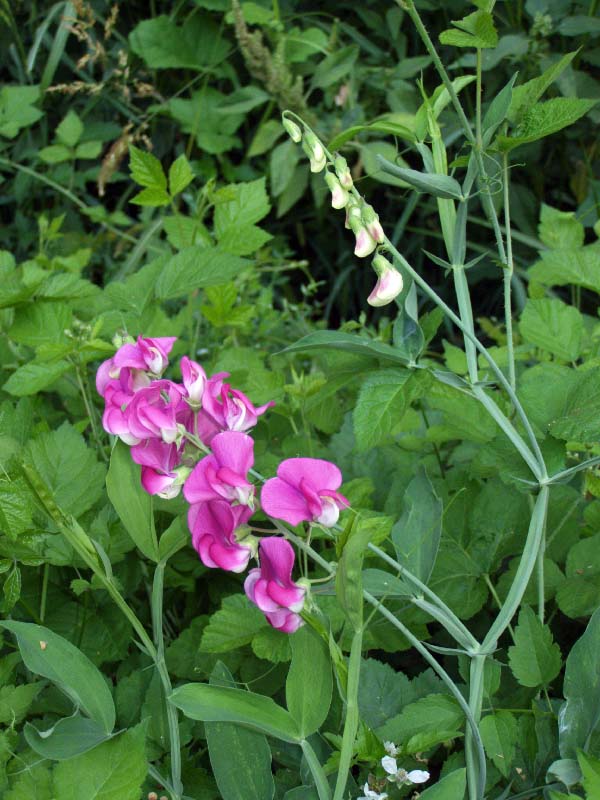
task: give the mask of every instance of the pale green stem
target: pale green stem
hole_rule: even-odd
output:
[[[467,279],[463,265],[453,265],[453,274],[456,296],[461,320],[470,334],[474,337],[474,324],[470,296]],[[478,380],[478,373],[477,354],[476,349],[471,339],[465,336],[464,340],[469,376],[471,383],[476,384]]]
[[[313,777],[319,798],[319,800],[331,800],[331,790],[327,778],[315,752],[307,740],[302,740],[300,743],[305,759]]]
[[[560,481],[564,481],[565,479],[570,477],[578,472],[596,465],[600,464],[600,456],[595,456],[581,463],[562,471],[556,473],[547,479],[548,484],[558,483]]]
[[[364,598],[380,612],[392,625],[398,629],[444,682],[460,706],[464,713],[471,731],[477,754],[478,761],[479,795],[483,799],[485,787],[486,765],[485,754],[477,722],[472,714],[471,709],[453,680],[422,643],[412,634],[410,630],[387,609],[383,606],[379,600],[366,591],[362,591]]]
[[[537,579],[538,607],[538,615],[540,622],[544,623],[545,611],[545,584],[544,561],[546,545],[545,538],[545,524],[544,526],[537,558],[537,571],[536,569]]]
[[[468,725],[465,732],[465,751],[468,779],[468,792],[470,800],[483,800],[486,778],[486,768],[485,761],[482,765],[475,757],[473,731]],[[484,655],[476,655],[471,657],[470,664],[469,697],[469,707],[473,718],[478,726],[481,715],[485,659]]]
[[[360,673],[363,630],[355,631],[351,646],[348,667],[348,676],[346,698],[345,718],[339,764],[333,800],[342,800],[348,779],[359,721],[358,694]]]
[[[512,280],[514,269],[511,232],[509,184],[508,156],[505,152],[503,159],[504,210],[507,258],[503,273],[505,322],[507,343],[509,380],[512,388],[516,388],[516,379],[512,317]]]
[[[479,47],[476,51],[476,134],[475,132],[477,146],[480,151],[482,147],[482,114],[481,110],[482,94],[482,51]]]

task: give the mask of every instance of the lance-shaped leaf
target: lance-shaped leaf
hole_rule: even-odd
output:
[[[303,626],[290,639],[292,651],[292,659],[286,682],[286,701],[289,711],[297,725],[303,738],[306,738],[317,731],[327,716],[332,699],[332,674],[328,651],[322,639],[308,626]]]
[[[382,156],[377,156],[378,160],[383,170],[388,173],[402,179],[418,191],[418,192],[427,193],[439,198],[464,200],[463,194],[460,184],[452,177],[443,175],[422,173],[416,170],[400,167],[387,160]]]

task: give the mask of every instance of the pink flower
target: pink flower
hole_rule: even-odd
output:
[[[207,379],[204,369],[197,363],[191,360],[187,357],[183,357],[180,363],[183,380],[183,384],[187,392],[188,397],[191,402],[198,405],[201,403]]]
[[[180,386],[168,380],[154,380],[151,385],[135,392],[125,410],[124,414],[130,436],[129,444],[136,444],[143,439],[152,438],[162,439],[166,443],[173,443],[179,434],[177,415],[178,411],[185,411],[187,407],[183,399],[185,390]]]
[[[187,467],[180,467],[181,459],[181,452],[177,445],[166,443],[160,439],[146,439],[131,448],[131,455],[134,462],[142,466],[141,473],[141,482],[144,489],[150,494],[155,494],[165,499],[171,499],[177,496],[181,490],[184,481],[191,470]]]
[[[236,529],[247,521],[252,512],[245,506],[231,506],[226,500],[210,500],[206,502],[191,505],[188,514],[188,523],[192,536],[193,545],[205,566],[238,573],[245,570],[249,560],[256,550],[256,538],[249,536],[238,542],[235,533]]]
[[[265,513],[272,517],[283,520],[294,526],[303,521],[315,521],[326,527],[331,527],[338,521],[340,509],[349,505],[348,500],[336,491],[342,483],[342,475],[337,466],[325,460],[306,458],[292,458],[282,462],[277,469],[277,477],[266,481],[261,492],[261,504]]]
[[[112,358],[105,361],[99,367],[96,377],[96,385],[99,395],[104,396],[106,387],[110,380],[118,379],[124,368],[130,369],[134,377],[134,391],[149,382],[149,378],[144,373],[149,372],[156,376],[161,376],[168,363],[168,354],[171,350],[177,337],[147,338],[139,336],[136,344],[129,342],[121,346]],[[137,372],[141,372],[140,376],[136,378]]]
[[[238,431],[245,431],[253,427],[257,424],[258,417],[275,404],[271,401],[260,407],[255,407],[246,395],[223,382],[223,378],[228,377],[228,373],[220,373],[211,377],[206,383],[202,400],[203,411],[216,423],[221,430]]]
[[[374,288],[366,301],[372,306],[377,307],[386,305],[393,301],[402,291],[403,287],[403,279],[401,273],[397,271],[387,259],[378,254],[373,260],[373,267],[378,275],[378,279]]]
[[[198,462],[184,485],[184,495],[187,501],[192,504],[213,500],[224,499],[240,505],[252,506],[254,487],[247,479],[247,473],[254,463],[253,450],[253,440],[245,433],[234,431],[226,431],[214,436],[211,442],[212,453]]]
[[[138,440],[130,434],[125,411],[135,392],[150,384],[150,379],[145,373],[132,369],[126,368],[121,370],[118,379],[109,378],[105,381],[101,378],[101,387],[105,402],[105,407],[102,420],[104,428],[108,433],[119,436],[126,444],[135,444]]]
[[[379,220],[379,218],[371,205],[365,205],[362,210],[362,219],[371,238],[377,243],[383,243],[385,240],[385,234]]]
[[[306,591],[304,587],[293,582],[291,578],[294,562],[294,550],[286,540],[276,537],[262,538],[259,545],[259,554],[260,568],[251,570],[243,585],[248,598],[264,612],[268,622],[275,628],[290,634],[295,631],[304,623],[298,612],[303,608]]]

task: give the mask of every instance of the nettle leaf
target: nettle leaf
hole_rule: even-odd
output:
[[[131,50],[142,58],[150,69],[179,68],[201,69],[217,63],[225,57],[229,49],[229,45],[225,40],[221,29],[214,19],[205,14],[195,14],[182,26],[178,26],[167,14],[141,21],[130,34],[129,39]]]
[[[222,603],[221,609],[212,615],[209,623],[204,631],[200,647],[201,651],[207,653],[220,653],[229,651],[250,643],[256,633],[266,626],[264,615],[259,611],[257,607],[250,603],[245,595],[236,594],[225,598]]]
[[[453,771],[446,775],[434,785],[419,793],[420,800],[462,800],[465,794],[466,788],[466,769],[459,769]]]
[[[518,624],[515,630],[515,645],[510,647],[508,651],[510,668],[517,680],[524,686],[534,688],[541,686],[546,686],[559,674],[562,663],[560,648],[553,640],[552,634],[547,625],[543,624],[533,610],[529,607],[525,607],[520,611]]]
[[[51,388],[61,376],[72,369],[72,364],[64,359],[47,363],[40,363],[30,362],[16,369],[2,387],[5,391],[14,396],[21,397],[34,395],[41,391]]]
[[[159,207],[168,205],[171,200],[170,196],[165,189],[158,187],[147,187],[130,199],[129,202],[136,205],[152,207]]]
[[[488,11],[479,10],[457,21],[451,20],[454,28],[443,31],[439,36],[440,42],[445,45],[482,49],[496,47],[498,43],[498,35],[494,25],[493,17]]]
[[[64,145],[70,148],[74,148],[80,140],[84,130],[83,123],[77,114],[71,110],[56,128],[56,139]]]
[[[231,184],[218,191],[213,198],[215,205],[214,224],[215,234],[218,238],[229,228],[257,223],[269,213],[271,206],[266,190],[266,178],[264,177],[247,183]]]
[[[195,245],[183,249],[167,261],[155,284],[155,292],[157,297],[162,300],[171,299],[182,295],[186,295],[195,289],[219,285],[235,278],[244,269],[249,266],[252,262],[214,247],[207,247],[203,245]]]
[[[508,152],[523,144],[531,143],[551,135],[574,123],[586,114],[597,104],[598,100],[594,99],[566,98],[556,98],[536,104],[525,113],[518,127],[512,136],[498,136],[496,141],[501,151]]]
[[[600,760],[580,751],[577,755],[577,759],[583,776],[582,781],[583,786],[588,798],[600,797]]]
[[[555,237],[561,237],[561,249],[543,251],[540,255],[540,259],[529,269],[529,277],[547,286],[579,285],[600,295],[600,245],[596,243],[582,247],[573,244],[569,245],[567,241],[579,236],[574,227],[567,233],[564,226],[559,225],[555,230]],[[576,225],[581,225],[578,221],[573,220]],[[545,239],[550,239],[547,233]]]
[[[399,714],[403,707],[413,699],[413,691],[409,678],[401,672],[397,672],[387,664],[370,658],[361,660],[361,667],[358,698],[361,719],[374,730],[384,725],[388,719]]]
[[[40,86],[9,86],[5,85],[0,90],[0,136],[12,139],[16,136],[22,128],[28,127],[41,118],[45,113],[32,105],[40,99]]]
[[[378,736],[383,740],[390,740],[398,744],[407,743],[412,737],[422,733],[426,734],[433,731],[443,732],[446,739],[458,735],[464,724],[464,714],[454,699],[448,695],[438,694],[431,694],[406,706],[401,713],[393,717],[378,729]],[[453,732],[453,736],[447,735]]]
[[[542,202],[540,214],[540,222],[538,226],[538,234],[540,239],[548,248],[565,250],[581,248],[584,244],[585,236],[585,230],[583,225],[577,218],[574,212],[564,212]]]
[[[482,739],[486,752],[496,767],[506,778],[509,774],[515,757],[517,740],[519,734],[517,722],[513,714],[507,711],[500,710],[483,718],[480,724],[480,730]]]
[[[561,439],[595,443],[600,437],[600,370],[596,368],[580,373],[577,380],[568,395],[560,417],[551,422],[549,427],[552,435]]]
[[[527,112],[533,106],[546,90],[560,75],[569,65],[576,55],[578,51],[574,51],[565,55],[556,62],[551,65],[542,75],[514,88],[511,101],[508,117],[511,122],[515,123],[519,122],[525,112]]]
[[[170,165],[168,178],[169,182],[169,193],[173,196],[181,192],[190,184],[194,177],[194,173],[188,160],[183,153]]]
[[[567,657],[563,689],[565,700],[559,712],[559,743],[560,753],[563,758],[575,758],[579,748],[587,750],[592,735],[599,729],[600,721],[600,609],[597,609],[592,616],[585,631],[575,644]]]
[[[121,800],[139,800],[141,789],[147,773],[147,761],[145,751],[146,724],[142,724],[98,746],[86,753],[58,763],[54,772],[54,789],[56,796],[64,800],[113,800],[117,797]]]
[[[391,537],[395,548],[398,561],[424,583],[428,581],[434,566],[437,555],[442,530],[443,504],[435,492],[424,467],[420,466],[415,477],[411,480],[404,494],[403,503],[404,509],[401,517],[392,529]]]
[[[42,434],[29,442],[25,449],[25,456],[36,468],[53,495],[54,501],[63,510],[77,517],[92,507],[102,495],[105,475],[105,466],[98,462],[94,451],[87,446],[82,436],[68,423],[64,422],[57,430]]]
[[[543,298],[541,299],[529,299],[523,311],[519,325],[520,332],[526,342],[540,348],[564,361],[575,361],[581,353],[584,325],[583,317],[577,308],[569,305],[556,298]]]
[[[353,414],[354,432],[358,450],[363,451],[368,450],[388,440],[400,421],[408,407],[409,400],[404,386],[412,373],[408,370],[391,369],[372,373],[367,376],[362,385]]]
[[[130,160],[129,165],[132,179],[139,185],[157,190],[166,190],[167,184],[167,180],[160,162],[155,156],[132,145],[129,148]]]

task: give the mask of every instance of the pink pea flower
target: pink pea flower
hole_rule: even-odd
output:
[[[373,260],[373,266],[378,276],[376,284],[366,301],[372,306],[377,307],[385,306],[390,303],[402,292],[403,286],[403,279],[401,273],[397,271],[387,259],[378,254]]]
[[[193,545],[205,566],[238,573],[246,570],[250,557],[256,553],[256,539],[252,536],[246,536],[239,542],[236,536],[236,530],[247,521],[252,512],[247,506],[232,506],[227,501],[218,499],[191,505],[188,514],[188,523],[192,536]]]
[[[289,633],[294,632],[304,623],[299,614],[304,605],[306,591],[305,587],[293,582],[291,578],[295,557],[293,548],[286,540],[276,537],[268,537],[260,540],[259,549],[260,568],[251,570],[243,586],[248,597],[265,615],[268,621],[274,628]]]
[[[177,415],[178,411],[184,410],[186,405],[183,399],[185,390],[180,386],[168,380],[155,380],[147,387],[135,392],[125,410],[124,414],[131,439],[129,444],[136,444],[145,439],[150,438],[160,439],[169,444],[175,441],[179,433]]]
[[[187,357],[183,357],[180,363],[183,380],[183,384],[187,392],[188,397],[191,402],[197,405],[201,403],[207,379],[204,369],[197,363],[191,360]]]
[[[211,377],[206,383],[202,400],[203,409],[215,422],[221,430],[238,431],[245,431],[255,426],[258,420],[258,416],[262,415],[268,408],[275,404],[271,401],[259,407],[255,407],[248,397],[240,391],[232,388],[229,384],[223,382],[223,378],[228,377],[228,373],[220,373]]]
[[[244,433],[235,431],[226,431],[215,435],[211,442],[212,453],[198,462],[184,485],[184,496],[190,504],[222,499],[238,504],[252,507],[254,487],[247,479],[247,474],[254,462],[252,437]]]
[[[168,356],[177,337],[147,338],[139,336],[136,344],[129,342],[124,344],[120,347],[112,358],[105,361],[99,367],[96,377],[96,384],[99,395],[104,396],[106,386],[111,379],[118,379],[122,370],[126,368],[132,371],[134,378],[134,390],[149,382],[149,378],[144,373],[149,372],[156,376],[160,376],[168,364]],[[140,377],[135,377],[137,373],[141,373]]]
[[[308,458],[292,458],[282,462],[277,469],[277,477],[266,481],[261,492],[261,504],[265,513],[272,517],[283,520],[294,526],[303,521],[315,521],[326,527],[332,527],[338,521],[340,509],[349,505],[348,500],[336,491],[342,483],[342,475],[337,466],[325,460]]]
[[[100,389],[105,401],[105,407],[103,415],[103,427],[108,433],[118,436],[127,444],[136,444],[138,440],[130,434],[125,411],[135,392],[149,385],[151,381],[145,373],[135,369],[125,368],[120,371],[118,379],[108,378],[105,382],[103,377],[100,378]],[[103,364],[98,372],[97,379],[103,366]]]
[[[362,219],[371,238],[377,243],[383,243],[385,240],[385,234],[379,220],[379,217],[371,205],[365,205],[362,211]]]
[[[169,444],[159,439],[147,439],[131,447],[131,455],[134,462],[142,466],[141,473],[141,483],[146,492],[167,499],[172,499],[180,493],[183,484],[191,470],[187,467],[181,465],[181,449],[174,443]]]

